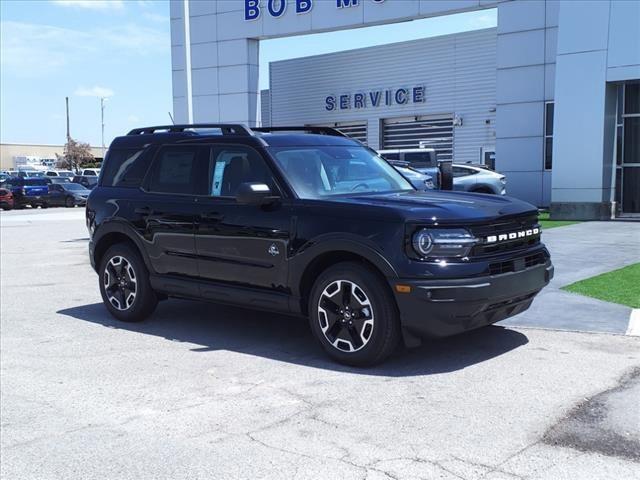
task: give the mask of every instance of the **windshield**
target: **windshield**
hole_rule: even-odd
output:
[[[65,190],[83,191],[87,190],[85,187],[79,184],[71,183],[66,183],[62,185]]]
[[[372,151],[366,148],[357,146],[350,147],[334,146],[300,146],[298,147],[271,147],[270,151],[300,198],[313,199],[354,192],[363,193],[415,190],[411,184],[390,165]]]

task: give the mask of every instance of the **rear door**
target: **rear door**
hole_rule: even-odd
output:
[[[132,223],[140,235],[144,238],[148,256],[154,271],[160,274],[198,277],[194,232],[196,201],[198,195],[206,193],[207,163],[206,147],[194,146],[167,146],[160,149],[155,157],[144,182],[145,193],[132,197],[130,206],[134,213]]]
[[[66,194],[65,190],[63,188],[60,184],[51,184],[47,187],[49,188],[48,199],[48,203],[51,205],[64,205]]]
[[[209,172],[209,195],[198,200],[198,212],[196,234],[196,246],[198,254],[200,275],[203,279],[274,290],[286,289],[287,279],[287,256],[291,226],[290,209],[285,202],[265,207],[238,204],[235,197],[238,186],[242,183],[249,182],[266,183],[273,191],[278,189],[271,170],[258,152],[250,147],[242,145],[216,145],[211,148]]]

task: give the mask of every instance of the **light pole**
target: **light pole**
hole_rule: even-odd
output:
[[[101,139],[102,157],[104,161],[105,153],[104,132],[105,123],[104,122],[104,114],[106,97],[100,97],[101,115]]]

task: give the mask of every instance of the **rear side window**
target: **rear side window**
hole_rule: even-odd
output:
[[[159,152],[151,168],[148,188],[150,192],[192,195],[202,195],[206,193],[208,162],[208,148],[198,147],[166,147]]]
[[[102,169],[102,186],[115,187],[139,187],[141,184],[149,165],[149,156],[144,149],[119,149],[115,150],[109,150]]]

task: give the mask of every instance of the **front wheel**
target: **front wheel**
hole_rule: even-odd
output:
[[[388,286],[377,273],[366,267],[354,262],[344,262],[331,267],[321,274],[313,286],[308,308],[311,329],[323,348],[332,358],[341,363],[360,367],[371,366],[381,362],[393,352],[399,343],[400,335],[399,316],[396,304]]]
[[[158,302],[157,297],[150,284],[148,272],[140,255],[130,245],[122,243],[111,246],[104,255],[100,263],[99,271],[99,285],[104,304],[112,315],[118,319],[127,322],[138,322],[143,320],[155,310]]]
[[[67,197],[65,200],[65,207],[70,208],[74,207],[75,206],[75,202],[73,198],[71,197]]]

